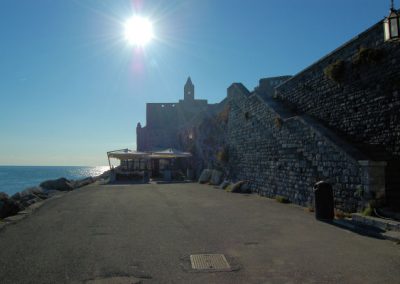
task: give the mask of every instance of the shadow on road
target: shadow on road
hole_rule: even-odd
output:
[[[385,239],[382,235],[385,231],[381,229],[371,226],[356,224],[352,221],[350,220],[340,219],[336,219],[338,220],[328,221],[320,221],[337,227],[338,227],[342,229],[356,233],[360,235],[369,237],[377,239]]]

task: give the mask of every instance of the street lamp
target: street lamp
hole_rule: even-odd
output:
[[[394,0],[391,0],[391,7],[389,16],[385,18],[384,23],[384,37],[385,41],[390,41],[399,40],[400,38],[400,15],[398,11],[394,9]]]

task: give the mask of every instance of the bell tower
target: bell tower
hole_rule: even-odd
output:
[[[187,81],[184,87],[184,101],[193,101],[194,99],[194,86],[192,82],[190,77],[188,77]]]

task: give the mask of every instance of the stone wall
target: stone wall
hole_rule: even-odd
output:
[[[171,103],[159,104],[148,104],[147,111],[147,125],[142,127],[139,122],[136,129],[137,145],[137,151],[143,151],[162,150],[168,148],[174,148],[182,150],[192,149],[193,145],[191,147],[181,142],[189,137],[188,133],[194,134],[194,126],[202,125],[205,128],[210,127],[208,119],[214,115],[220,109],[223,102],[216,104],[208,104],[206,100],[194,100],[190,102],[182,101],[175,104]],[[205,161],[205,158],[200,159]],[[191,131],[187,131],[189,128]],[[160,109],[161,111],[157,113]]]
[[[326,129],[320,127],[316,121],[309,117],[293,116],[278,104],[280,102],[264,100],[258,93],[250,93],[240,84],[234,84],[228,90],[228,95],[230,110],[226,133],[229,149],[229,171],[232,178],[243,180],[248,180],[253,191],[271,197],[282,195],[289,198],[293,202],[305,206],[309,206],[313,198],[313,186],[315,182],[324,179],[333,184],[336,207],[346,211],[354,212],[363,205],[357,193],[364,192],[368,186],[368,181],[365,177],[365,167],[358,162],[366,159],[363,154],[352,148]]]
[[[178,148],[179,144],[177,134],[179,129],[175,127],[163,128],[158,128],[154,129],[149,127],[143,127],[143,129],[139,123],[136,129],[137,145],[137,151],[146,151],[163,150],[167,148]]]
[[[326,180],[333,185],[336,207],[350,213],[359,210],[365,205],[362,197],[384,195],[385,187],[384,169],[386,164],[381,162],[375,162],[334,132],[319,123],[319,121],[307,115],[299,115],[289,110],[287,106],[280,101],[271,97],[263,88],[256,88],[254,92],[249,92],[242,84],[234,83],[228,90],[228,96],[213,115],[202,118],[198,123],[180,131],[180,140],[181,148],[193,153],[196,161],[195,168],[199,171],[204,168],[215,168],[223,171],[230,180],[247,180],[253,192],[270,197],[281,195],[287,197],[292,202],[305,206],[312,206],[313,194],[313,185],[320,180]],[[221,160],[220,155],[225,151],[225,160]]]
[[[146,126],[142,127],[140,123],[138,124],[136,129],[137,145],[137,151],[147,151],[164,149],[169,148],[179,148],[179,139],[178,135],[179,129],[192,124],[192,120],[196,119],[200,115],[204,112],[212,111],[215,106],[207,103],[207,100],[198,100],[186,101],[182,100],[178,103],[147,103],[146,108]]]
[[[384,42],[383,26],[380,22],[337,49],[281,85],[277,87],[276,96],[299,114],[303,113],[308,114],[316,118],[322,123],[335,131],[365,151],[373,155],[375,159],[396,160],[400,159],[400,42]]]
[[[170,125],[175,125],[180,122],[182,114],[180,108],[178,107],[178,103],[146,103],[146,125],[150,128],[168,128],[172,126]]]
[[[226,134],[227,125],[229,113],[229,106],[227,103],[227,98],[213,107],[212,111],[206,112],[200,117],[179,131],[179,148],[185,151],[192,153],[193,157],[193,166],[197,177],[199,177],[203,168],[214,168],[225,172],[226,161],[221,156],[224,151],[228,142]]]

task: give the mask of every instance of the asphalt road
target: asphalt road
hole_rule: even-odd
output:
[[[228,193],[210,186],[194,184],[174,184],[160,185],[151,184],[147,185],[93,185],[68,193],[62,197],[49,200],[30,216],[0,231],[0,283],[203,283],[400,283],[400,246],[392,242],[364,236],[315,220],[313,215],[296,206],[281,204],[269,199],[257,196]],[[197,272],[191,269],[189,254],[218,253],[224,254],[234,271],[228,272]]]

